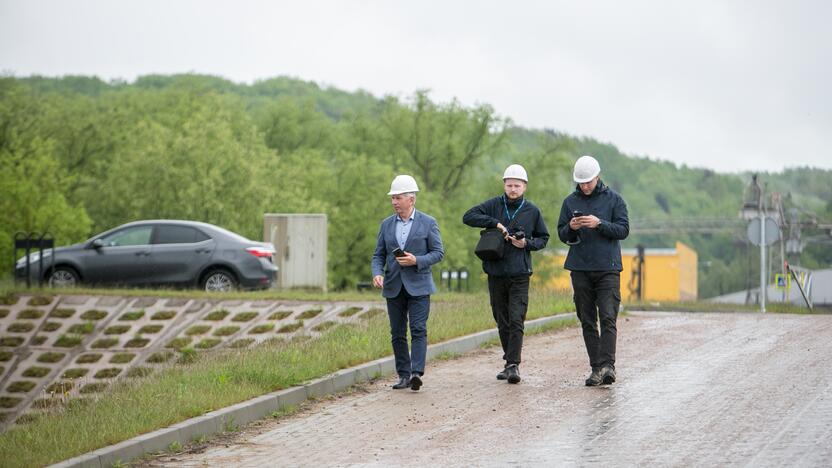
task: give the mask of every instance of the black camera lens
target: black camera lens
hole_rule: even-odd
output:
[[[514,238],[518,240],[522,239],[526,236],[525,235],[524,231],[520,230],[519,230],[514,233]]]

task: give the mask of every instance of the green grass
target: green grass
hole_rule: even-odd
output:
[[[102,355],[98,353],[88,353],[80,356],[76,359],[76,363],[81,364],[97,363],[101,359]]]
[[[0,309],[0,318],[4,318],[9,315],[9,310],[7,309]]]
[[[358,307],[350,307],[338,313],[339,316],[344,317],[349,317],[354,315],[362,310],[362,308]]]
[[[293,313],[290,311],[278,311],[273,313],[267,318],[270,320],[282,320],[290,316]]]
[[[124,344],[124,348],[142,348],[146,346],[150,341],[149,339],[137,337],[129,340]]]
[[[58,362],[64,358],[65,354],[58,352],[45,352],[37,357],[37,362],[54,363]]]
[[[80,316],[81,319],[95,321],[100,320],[107,316],[107,312],[100,310],[93,309],[85,312]]]
[[[322,309],[310,309],[301,313],[297,318],[301,320],[314,318],[322,312]]]
[[[301,384],[306,381],[352,366],[390,355],[389,325],[385,315],[358,325],[341,325],[332,328],[318,338],[293,341],[271,340],[268,344],[241,350],[227,350],[197,355],[191,364],[165,367],[144,378],[117,380],[108,391],[98,396],[88,405],[68,405],[63,411],[51,413],[26,425],[12,427],[0,436],[0,453],[10,454],[7,464],[11,466],[26,466],[50,464],[221,408],[270,392]],[[428,327],[430,343],[435,343],[494,327],[487,294],[462,294],[434,300]],[[533,294],[527,318],[532,319],[572,310],[571,298],[564,296]]]
[[[115,353],[111,358],[109,362],[115,364],[123,364],[131,362],[136,356],[134,353]]]
[[[160,351],[162,352],[157,352],[151,355],[147,358],[146,362],[153,363],[157,363],[155,364],[167,362],[168,360],[174,356],[174,353],[167,351]]]
[[[95,328],[95,324],[92,322],[86,322],[81,324],[75,324],[69,327],[68,332],[69,333],[82,335],[85,334],[91,334]]]
[[[230,321],[237,322],[247,322],[257,317],[258,313],[253,311],[246,312],[242,312],[235,315]]]
[[[43,325],[42,330],[48,332],[49,332],[58,330],[62,325],[61,323],[57,322],[47,322]]]
[[[290,333],[295,331],[303,326],[303,322],[302,321],[298,321],[290,324],[287,324],[281,327],[277,330],[277,333]]]
[[[222,321],[225,317],[229,315],[228,311],[223,309],[219,309],[211,312],[207,316],[206,314],[205,320],[214,321]]]
[[[22,374],[23,377],[36,378],[44,377],[52,370],[46,367],[33,366],[26,369]]]
[[[53,346],[67,348],[71,348],[80,345],[82,341],[82,338],[78,336],[65,335],[61,335],[53,344]]]
[[[176,311],[160,311],[155,313],[151,316],[151,320],[169,320],[175,316],[176,315]]]
[[[68,318],[74,315],[76,311],[74,309],[60,308],[52,311],[49,315],[49,317],[56,318]]]
[[[106,328],[103,333],[107,335],[119,335],[125,333],[130,330],[131,327],[128,325],[114,325]]]
[[[133,311],[125,313],[120,316],[118,320],[121,321],[133,321],[138,320],[144,316],[145,312],[142,310],[136,310],[138,311]]]
[[[0,337],[0,346],[9,347],[15,347],[19,346],[24,343],[24,338],[20,337]]]
[[[191,336],[204,334],[211,329],[211,325],[195,325],[190,327],[185,331],[185,335]]]
[[[248,331],[248,334],[260,334],[269,332],[273,330],[274,328],[274,324],[272,323],[264,323],[266,324],[261,324],[254,327]]]
[[[7,331],[17,333],[25,333],[30,331],[34,329],[34,324],[29,322],[16,322],[9,325]]]
[[[90,348],[97,349],[105,349],[110,348],[118,344],[119,340],[116,338],[102,338],[97,340],[90,345]]]
[[[0,362],[10,361],[13,356],[13,353],[9,351],[0,351]]]
[[[143,326],[139,329],[137,333],[142,334],[153,334],[157,333],[162,330],[163,326],[164,325],[158,324],[155,324],[151,325],[147,325]]]
[[[34,306],[43,306],[48,305],[53,301],[53,297],[49,295],[37,295],[30,298],[27,305]]]
[[[213,332],[213,336],[228,336],[233,334],[240,330],[240,326],[224,326],[217,329]]]
[[[66,370],[62,376],[62,378],[66,379],[70,379],[79,378],[85,376],[89,371],[89,369],[83,368],[72,368]]]
[[[37,319],[43,316],[45,312],[41,310],[35,309],[24,309],[18,313],[17,318],[22,319]]]

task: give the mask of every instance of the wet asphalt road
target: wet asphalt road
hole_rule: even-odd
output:
[[[393,378],[369,384],[354,393],[314,403],[292,417],[268,422],[187,453],[153,459],[147,463],[153,466],[574,466],[597,465],[628,466],[832,466],[832,378],[829,362],[832,357],[832,316],[719,314],[632,313],[619,319],[618,382],[608,387],[586,388],[582,383],[589,371],[579,327],[527,338],[521,367],[522,383],[513,386],[495,379],[501,353],[495,346],[453,359],[429,363],[422,391],[390,390]]]

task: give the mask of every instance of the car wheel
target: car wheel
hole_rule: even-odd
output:
[[[49,286],[55,288],[64,288],[77,286],[80,282],[79,276],[74,269],[67,267],[56,267],[48,277],[47,281]]]
[[[223,292],[235,290],[237,286],[236,278],[229,272],[224,270],[213,270],[206,274],[202,283],[202,288],[207,292]]]

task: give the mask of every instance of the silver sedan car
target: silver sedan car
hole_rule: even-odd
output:
[[[27,268],[26,256],[16,261],[15,278],[26,280],[27,272],[32,281],[43,279],[52,287],[69,287],[81,284],[100,285],[198,287],[207,291],[226,291],[239,288],[250,289],[264,289],[274,286],[277,269],[272,260],[275,250],[272,244],[254,241],[215,225],[199,222],[175,220],[149,220],[127,223],[95,236],[80,244],[57,248],[44,251],[42,262],[39,253],[30,254]]]

